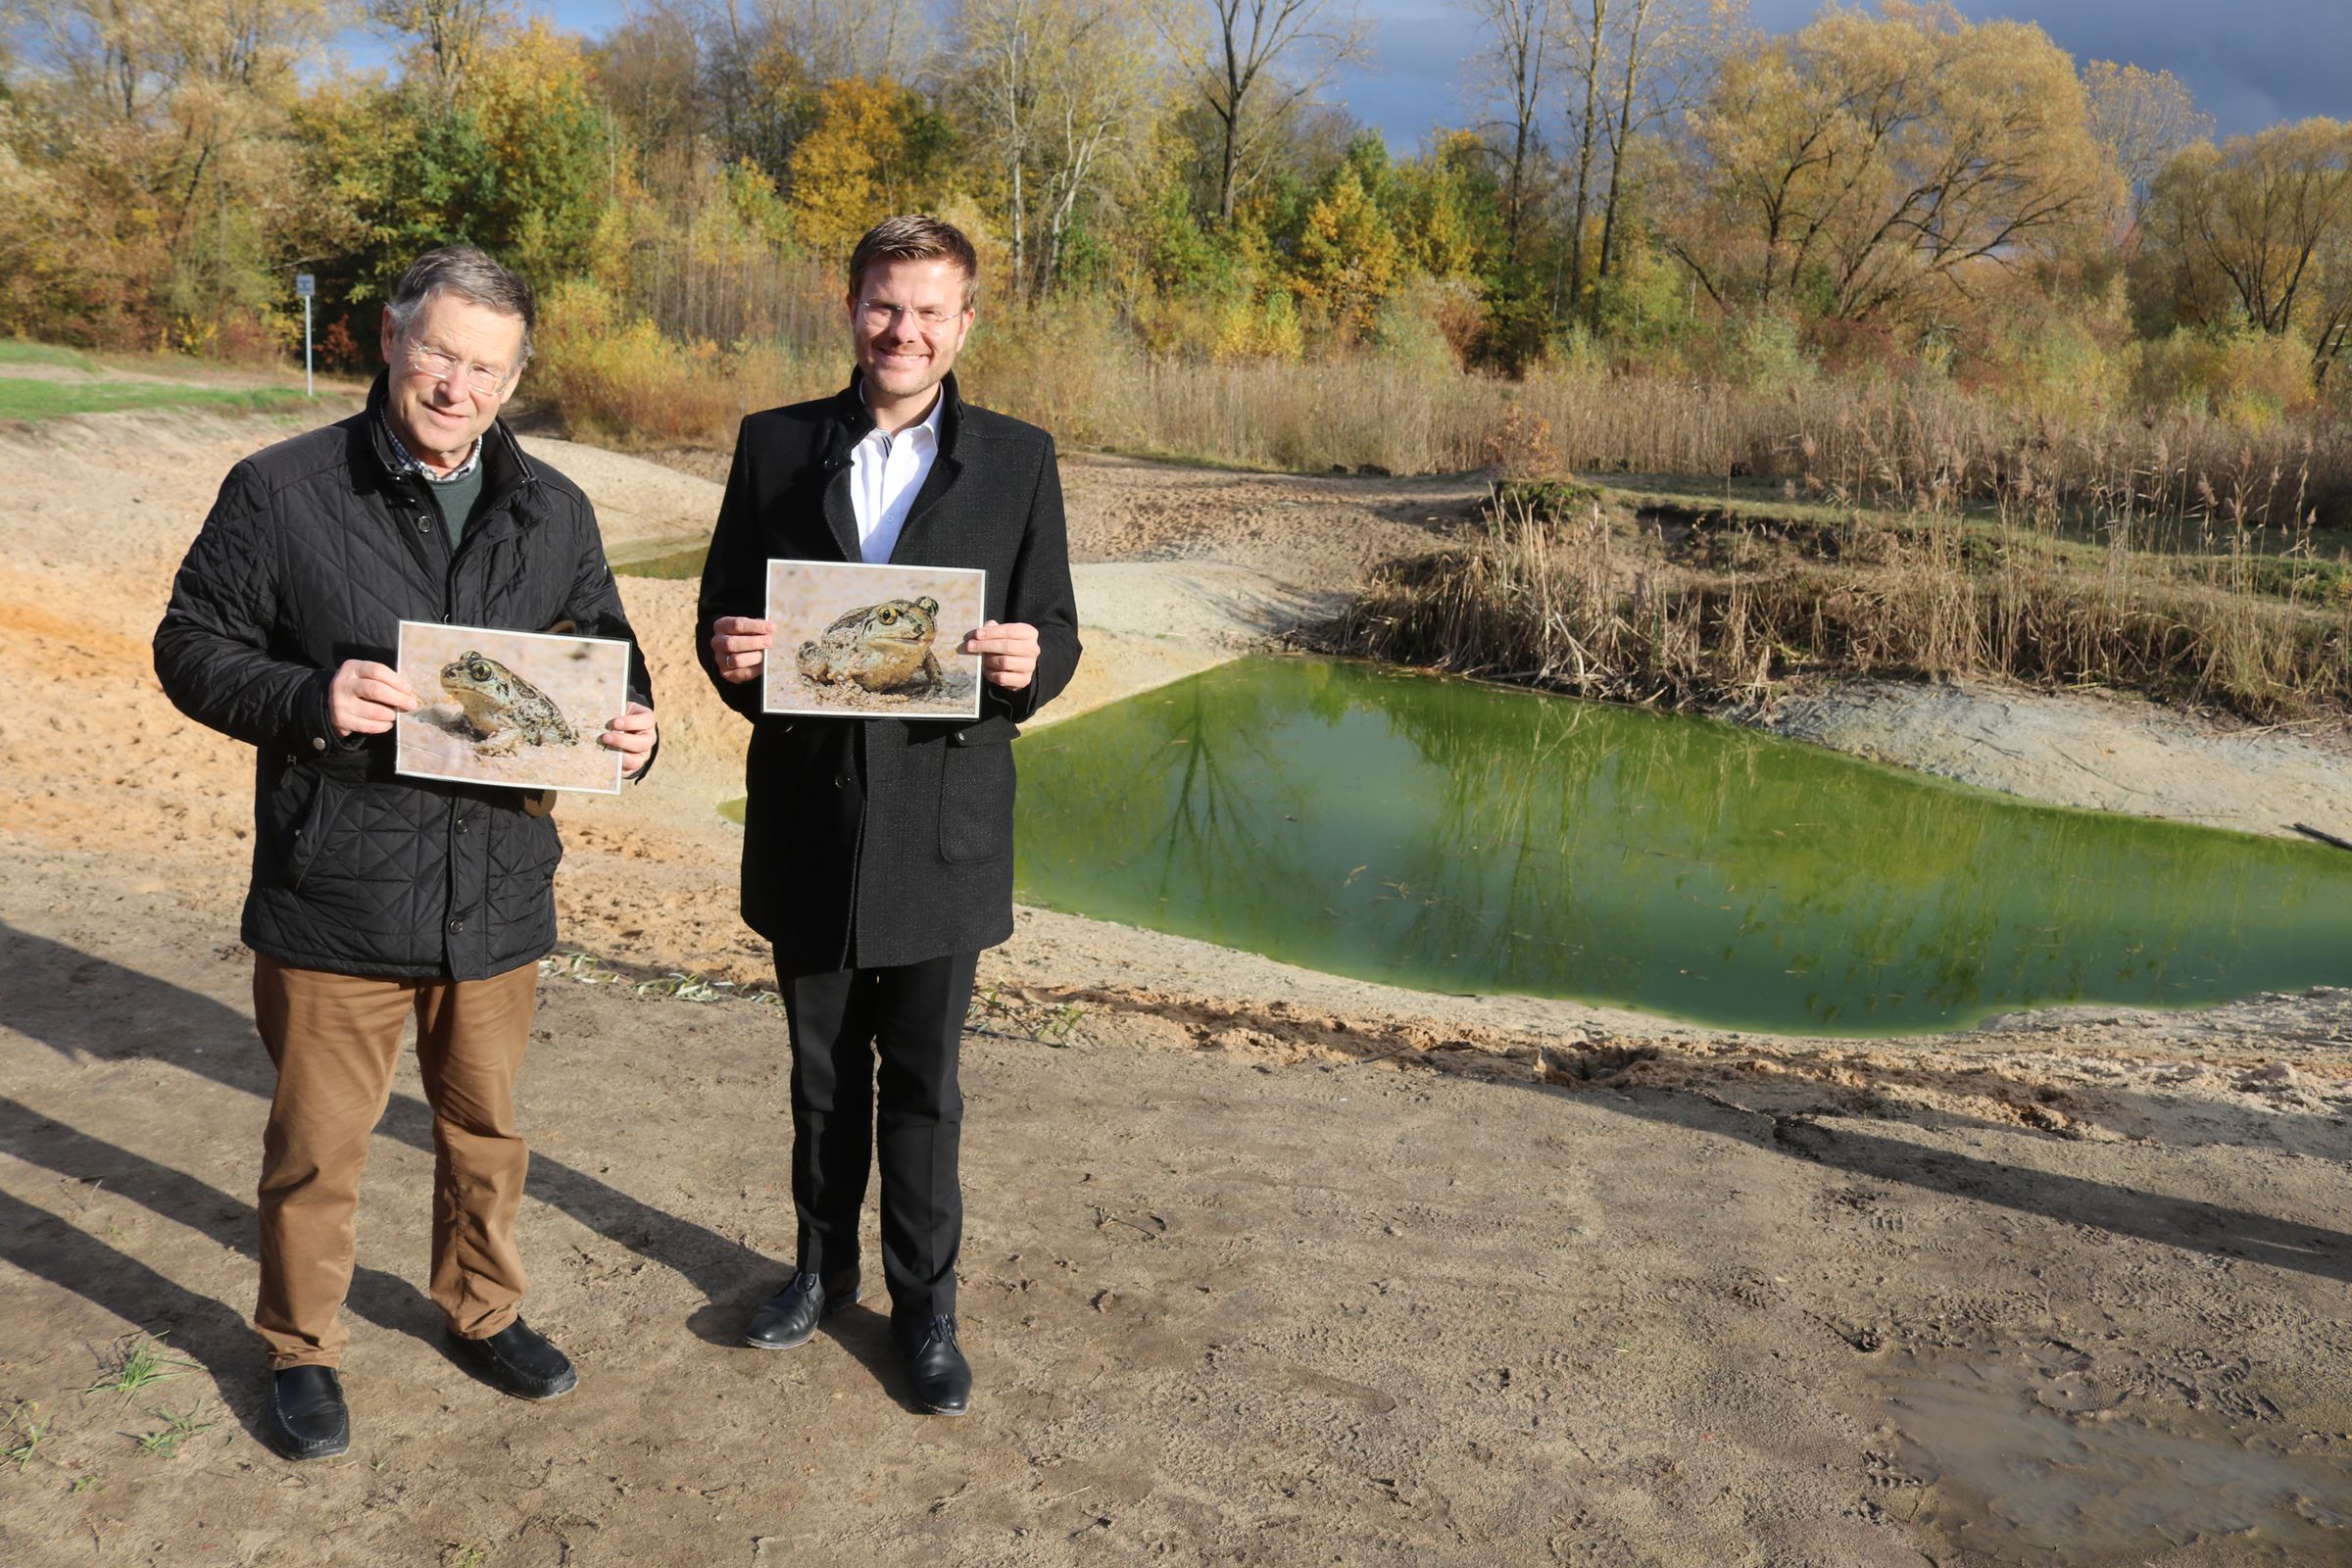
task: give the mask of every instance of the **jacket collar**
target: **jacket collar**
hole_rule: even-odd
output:
[[[862,393],[863,370],[854,368],[850,381],[834,398],[835,422],[840,436],[833,455],[844,457],[876,426]],[[940,455],[943,459],[954,452],[962,421],[963,404],[956,374],[952,369],[940,384],[938,438]]]
[[[855,448],[876,425],[861,394],[862,371],[854,371],[849,384],[833,399],[833,428],[827,444],[821,511],[845,562],[857,563],[863,559],[848,476]],[[894,561],[907,554],[909,540],[918,537],[931,512],[961,470],[956,448],[962,424],[963,405],[953,370],[942,380],[938,429],[938,452],[926,480],[911,504],[892,556]]]
[[[509,502],[517,521],[526,525],[537,520],[537,507],[531,504],[540,478],[502,416],[484,433],[478,458],[483,473],[484,494],[495,504]],[[359,433],[375,466],[372,476],[382,485],[399,483],[407,470],[393,446],[386,418],[389,385],[387,372],[382,372],[371,385]]]

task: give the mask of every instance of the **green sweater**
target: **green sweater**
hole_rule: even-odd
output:
[[[455,552],[462,543],[465,531],[472,523],[482,505],[484,484],[484,465],[477,461],[461,476],[445,479],[428,476],[428,488],[443,517],[451,552]]]

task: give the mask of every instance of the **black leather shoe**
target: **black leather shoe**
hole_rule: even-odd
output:
[[[956,1345],[956,1325],[954,1316],[934,1316],[920,1345],[906,1356],[913,1401],[926,1412],[947,1415],[962,1415],[968,1411],[972,1380],[971,1369]]]
[[[464,1339],[453,1332],[448,1336],[453,1356],[464,1366],[500,1391],[527,1399],[550,1399],[570,1392],[577,1385],[576,1373],[567,1357],[543,1336],[528,1328],[519,1316],[505,1329],[483,1339]]]
[[[267,1430],[270,1443],[282,1456],[299,1460],[344,1454],[349,1445],[348,1414],[336,1370],[325,1366],[302,1365],[274,1372]]]
[[[822,1319],[853,1304],[858,1298],[859,1289],[855,1275],[828,1290],[817,1274],[805,1270],[796,1272],[784,1289],[755,1313],[745,1329],[744,1344],[763,1349],[792,1348],[808,1342]]]

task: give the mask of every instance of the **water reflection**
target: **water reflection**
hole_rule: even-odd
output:
[[[1728,727],[1320,661],[1245,661],[1074,720],[1022,742],[1020,895],[1027,901],[1249,949],[1313,967],[1427,989],[1571,996],[1735,1025],[1869,1033],[1951,1027],[2017,1005],[2073,1001],[2180,1004],[2352,977],[2352,857],[2314,846],[2033,807]]]

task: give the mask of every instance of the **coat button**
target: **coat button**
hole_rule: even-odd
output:
[[[834,782],[836,789],[843,789],[847,787],[848,781],[846,775],[836,775]]]
[[[315,751],[323,751],[326,746],[326,740],[322,737],[314,737],[312,744]]]
[[[448,923],[448,929],[453,933],[463,933],[466,926],[466,916],[460,915],[451,919]]]
[[[455,820],[455,829],[462,834],[466,831],[468,826],[468,818],[460,817]]]

